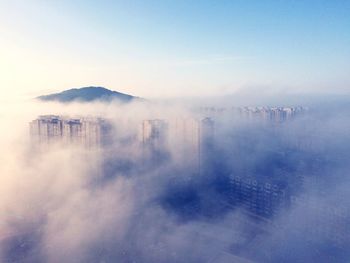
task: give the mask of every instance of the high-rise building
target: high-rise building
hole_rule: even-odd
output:
[[[142,145],[142,149],[143,161],[151,165],[157,165],[167,159],[168,153],[168,124],[165,120],[156,119],[152,120],[144,120],[142,123],[140,133],[140,137]],[[147,161],[148,159],[149,163]]]
[[[102,118],[83,118],[82,120],[81,118],[82,124],[82,136],[83,140],[82,140],[85,147],[89,148],[93,148],[97,146],[105,146],[110,142],[111,138],[110,139],[111,124],[106,120]]]
[[[282,206],[286,204],[286,197],[285,193],[284,188],[276,184],[271,181],[260,181],[256,178],[252,178],[246,177],[234,176],[230,175],[230,202],[244,209],[248,212],[254,215],[266,218],[270,218],[277,215],[277,213]]]
[[[169,129],[169,139],[170,149],[173,155],[174,162],[179,164],[181,167],[185,167],[187,172],[190,174],[200,174],[203,170],[207,169],[210,164],[209,157],[213,152],[214,140],[214,123],[213,119],[208,117],[199,120],[197,119],[186,117],[181,118],[177,118],[170,122]]]
[[[30,134],[33,140],[37,143],[46,144],[59,141],[61,139],[62,135],[62,120],[58,117],[60,116],[52,115],[42,115],[44,116],[39,116],[39,118],[30,122]]]
[[[307,110],[307,108],[299,107],[231,107],[228,111],[224,108],[206,107],[200,108],[200,112],[206,115],[206,116],[210,116],[219,117],[225,114],[229,114],[233,117],[237,118],[238,117],[244,120],[258,120],[271,121],[277,123],[281,123],[293,119],[297,115]]]
[[[206,118],[202,119],[199,124],[200,126],[199,152],[199,173],[201,174],[205,174],[205,172],[210,172],[212,165],[214,150],[214,121],[210,118]]]
[[[82,133],[82,121],[81,123],[80,119],[70,119],[68,120],[64,120],[63,123],[63,131],[62,136],[65,143],[82,143],[82,138],[83,140]]]
[[[182,167],[186,167],[190,174],[199,173],[199,164],[200,136],[200,128],[198,120],[191,118],[177,118],[170,124],[170,140],[172,151],[174,155],[174,161],[178,162]]]
[[[39,117],[39,118],[30,122],[30,134],[33,141],[40,145],[46,145],[54,143],[60,143],[73,145],[77,145],[89,148],[104,146],[109,139],[109,133],[111,125],[105,120],[100,118],[78,118],[74,119],[53,115],[45,115]]]
[[[142,124],[142,142],[144,146],[150,147],[154,150],[161,150],[165,145],[167,141],[168,137],[168,125],[166,121],[158,119],[154,119],[156,120],[144,120]]]

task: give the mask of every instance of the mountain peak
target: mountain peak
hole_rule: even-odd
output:
[[[75,88],[63,91],[59,93],[50,94],[37,97],[40,101],[56,101],[65,103],[75,101],[85,102],[98,101],[111,101],[115,100],[121,102],[129,102],[133,100],[138,98],[133,96],[115,91],[113,91],[103,87],[93,86],[88,86],[90,87]]]

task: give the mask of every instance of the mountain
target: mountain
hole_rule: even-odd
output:
[[[95,87],[92,86],[88,87],[70,89],[59,93],[50,94],[37,97],[37,99],[44,101],[56,101],[65,103],[75,101],[85,102],[98,101],[110,101],[115,100],[121,102],[128,102],[140,98],[126,94],[114,91],[101,87]]]

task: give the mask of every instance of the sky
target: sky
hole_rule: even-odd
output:
[[[147,98],[224,95],[251,88],[256,92],[268,90],[297,93],[319,92],[324,93],[349,93],[350,86],[350,1],[344,0],[293,1],[225,0],[216,1],[198,0],[162,0],[88,1],[0,0],[0,91],[8,97],[31,97],[76,87],[99,86]]]

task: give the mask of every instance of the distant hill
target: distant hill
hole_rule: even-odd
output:
[[[91,86],[91,87],[76,88],[67,90],[59,93],[50,94],[37,97],[40,101],[56,101],[65,103],[75,101],[85,102],[98,101],[110,101],[115,100],[121,102],[130,102],[136,99],[141,99],[136,97],[126,94],[114,91],[101,87],[95,87]]]

